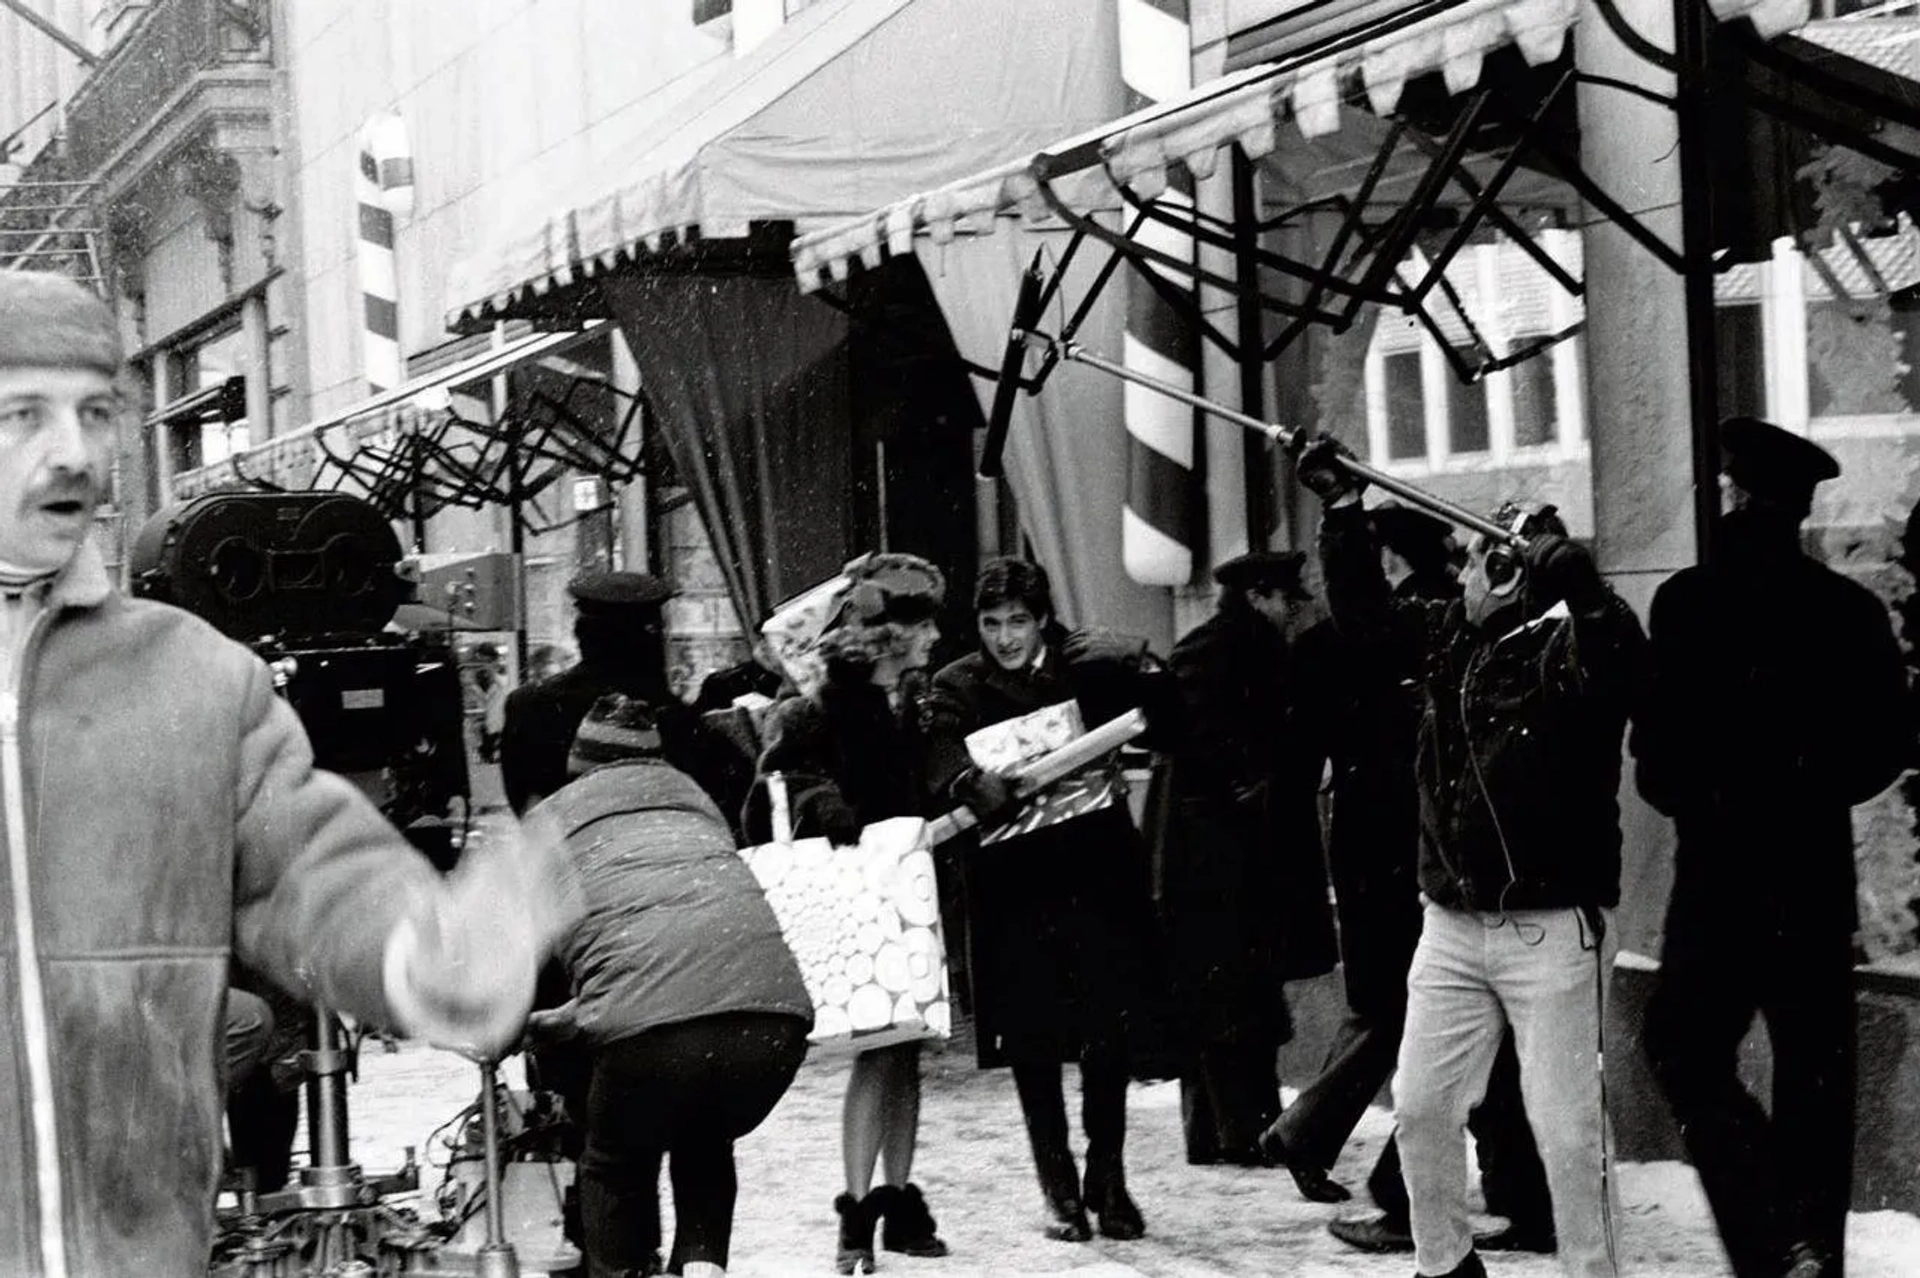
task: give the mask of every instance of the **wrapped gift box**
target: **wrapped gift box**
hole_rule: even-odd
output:
[[[925,822],[917,818],[896,818],[867,826],[856,847],[835,848],[822,838],[770,843],[741,851],[760,882],[800,967],[816,1012],[810,1041],[820,1048],[858,1052],[902,1042],[947,1037],[951,1027],[948,974],[941,934],[932,856],[925,844]]]
[[[1077,703],[1071,701],[1045,707],[977,730],[964,738],[971,760],[979,769],[1007,775],[1083,736],[1086,731]],[[1121,791],[1121,782],[1111,759],[1100,760],[1028,798],[1010,820],[981,834],[981,844],[991,844],[1081,816],[1114,803]]]

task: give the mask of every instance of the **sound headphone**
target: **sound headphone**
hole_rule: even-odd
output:
[[[1524,576],[1524,561],[1521,546],[1509,543],[1503,543],[1488,549],[1484,570],[1490,594],[1503,598],[1512,595],[1522,583]],[[1505,523],[1508,532],[1516,539],[1527,535],[1529,525],[1557,514],[1557,506],[1550,504],[1535,506],[1509,502],[1496,514],[1496,520]]]

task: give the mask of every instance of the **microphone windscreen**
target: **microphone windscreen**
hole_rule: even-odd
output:
[[[1027,347],[1026,333],[1039,320],[1042,303],[1043,279],[1038,252],[1022,277],[988,421],[987,435],[983,446],[978,473],[983,478],[997,478],[1002,472],[1002,458]]]

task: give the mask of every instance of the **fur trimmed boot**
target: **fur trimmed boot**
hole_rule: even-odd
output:
[[[875,1189],[867,1199],[881,1220],[881,1244],[884,1249],[915,1257],[936,1258],[950,1254],[947,1244],[936,1235],[937,1227],[920,1189],[910,1183],[902,1186],[882,1186]]]
[[[834,1209],[839,1219],[838,1239],[835,1262],[836,1273],[843,1275],[871,1274],[876,1271],[874,1237],[878,1216],[875,1194],[870,1194],[864,1199],[857,1199],[844,1191],[834,1199]]]

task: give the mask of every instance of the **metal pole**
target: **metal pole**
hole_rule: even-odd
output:
[[[484,1278],[518,1278],[517,1254],[505,1238],[503,1179],[499,1157],[500,1148],[496,1091],[498,1079],[496,1061],[481,1062],[485,1210],[486,1214],[486,1240],[477,1255],[477,1271]]]
[[[1026,330],[1027,340],[1052,349],[1060,358],[1082,364],[1152,390],[1257,433],[1282,447],[1291,448],[1300,432],[1227,407],[1195,393],[1101,357],[1072,342],[1066,342],[1036,330]],[[1463,527],[1508,545],[1521,545],[1525,539],[1486,518],[1351,457],[1342,456],[1338,462],[1350,474]]]
[[[73,38],[49,19],[36,12],[21,0],[0,0],[2,5],[57,43],[85,66],[91,69],[98,65],[99,59],[83,44]]]
[[[1710,268],[1713,234],[1713,185],[1711,172],[1706,19],[1698,0],[1674,0],[1675,42],[1679,67],[1676,77],[1676,109],[1679,150],[1683,277],[1686,318],[1693,473],[1694,517],[1698,560],[1712,560],[1720,515],[1718,358],[1714,285]]]
[[[1258,211],[1255,167],[1237,144],[1231,150],[1231,167],[1235,254],[1238,367],[1241,410],[1258,417],[1265,412],[1265,345],[1258,259]],[[1258,549],[1268,546],[1275,526],[1274,470],[1269,455],[1263,450],[1248,456],[1245,469],[1246,522],[1249,548]]]

